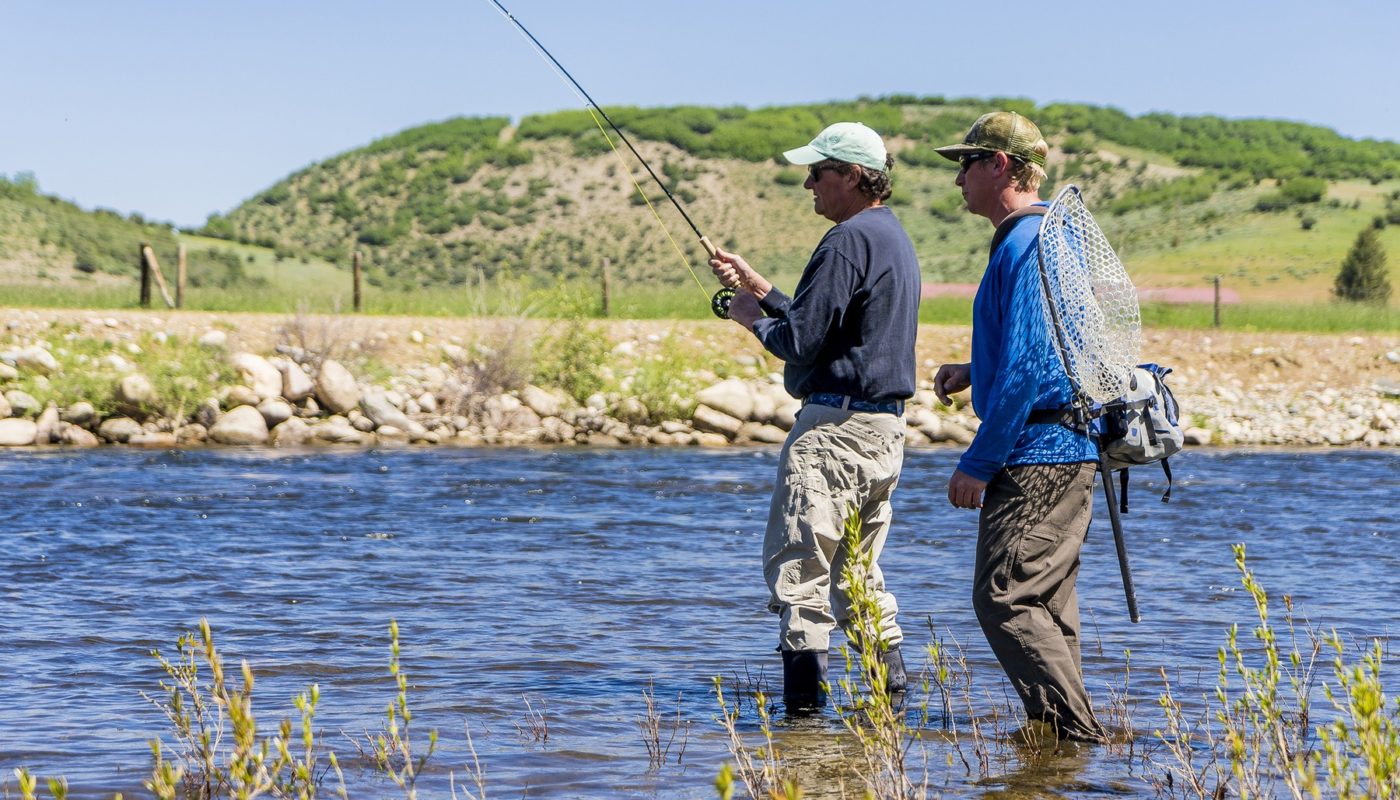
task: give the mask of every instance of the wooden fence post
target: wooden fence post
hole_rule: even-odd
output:
[[[601,278],[601,312],[603,317],[606,318],[610,316],[610,293],[609,289],[610,277],[610,258],[604,257],[602,261]]]
[[[183,308],[183,299],[186,282],[187,272],[187,251],[186,247],[183,243],[178,245],[177,254],[177,268],[175,300],[177,309]]]
[[[150,246],[146,244],[142,251],[144,262],[147,268],[147,274],[154,278],[156,284],[167,307],[172,308],[176,307],[175,300],[171,297],[161,272],[155,252]],[[147,294],[147,307],[149,304],[149,288]]]
[[[1213,327],[1220,328],[1221,324],[1221,277],[1217,275],[1213,278],[1214,286],[1214,304]]]
[[[362,277],[361,254],[357,249],[353,254],[352,260],[353,266],[353,311],[357,313],[362,312]]]
[[[151,281],[150,268],[145,255],[148,244],[142,241],[139,246],[138,255],[140,270],[140,282],[139,305],[143,308],[149,308],[151,299]]]

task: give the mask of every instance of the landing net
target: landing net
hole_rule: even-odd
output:
[[[1085,205],[1078,187],[1070,184],[1058,193],[1041,223],[1039,238],[1039,255],[1042,284],[1042,301],[1046,320],[1054,329],[1054,339],[1067,374],[1078,390],[1096,402],[1109,402],[1125,393],[1132,368],[1140,361],[1141,321],[1137,293],[1122,264]]]

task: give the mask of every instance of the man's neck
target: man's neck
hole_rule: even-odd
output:
[[[994,226],[998,226],[1011,214],[1027,206],[1041,201],[1036,192],[1018,192],[1009,188],[999,196],[997,204],[988,218]]]
[[[832,220],[835,224],[839,224],[849,220],[863,211],[882,206],[881,201],[877,200],[862,199],[848,208],[848,210],[837,218]]]

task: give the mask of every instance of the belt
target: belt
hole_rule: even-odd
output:
[[[897,415],[903,414],[905,404],[904,400],[883,401],[879,402],[863,400],[846,395],[831,393],[813,393],[803,399],[803,405],[812,404],[853,411],[871,413],[885,413]]]

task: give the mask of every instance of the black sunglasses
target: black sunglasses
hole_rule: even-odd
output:
[[[959,158],[960,170],[965,172],[970,166],[978,161],[994,156],[994,153],[984,153],[965,154]]]
[[[812,182],[816,183],[820,181],[822,172],[829,170],[838,170],[841,165],[834,163],[820,163],[809,166],[809,175]]]

